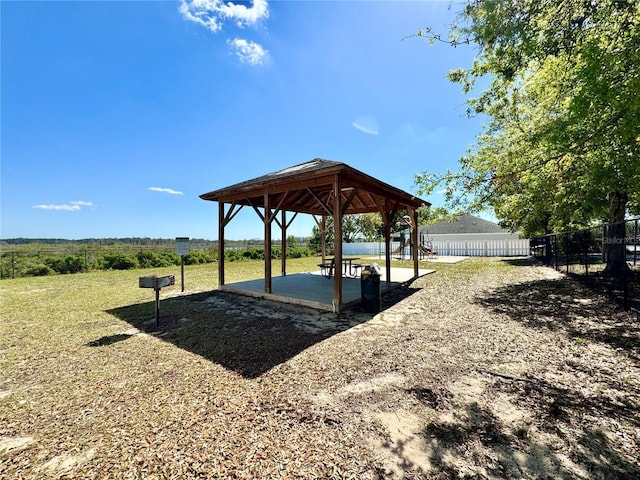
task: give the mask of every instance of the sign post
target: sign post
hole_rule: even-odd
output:
[[[184,292],[184,260],[185,256],[189,254],[190,247],[189,246],[189,237],[176,237],[175,241],[176,243],[176,254],[180,256],[181,260],[181,291]]]

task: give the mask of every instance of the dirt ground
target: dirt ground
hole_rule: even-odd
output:
[[[50,387],[30,387],[20,395],[0,391],[0,402],[15,402],[14,416],[0,430],[0,475],[4,478],[327,478],[400,479],[640,479],[640,321],[636,313],[622,311],[606,299],[548,268],[533,265],[527,260],[471,259],[446,267],[384,297],[384,310],[376,316],[352,310],[340,316],[217,292],[177,296],[163,303],[163,326],[157,331],[146,310],[134,305],[108,311],[119,322],[111,322],[109,333],[90,337],[71,362],[59,359],[20,379],[28,383],[63,367],[68,371],[51,378]],[[58,398],[56,409],[46,402],[47,394],[74,380],[82,370],[83,389]],[[116,362],[118,375],[107,369]]]

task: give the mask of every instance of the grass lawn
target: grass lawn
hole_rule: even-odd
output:
[[[472,259],[455,265],[428,263],[437,272],[383,298],[385,308],[378,316],[351,311],[340,316],[213,291],[217,283],[216,265],[185,266],[186,292],[180,293],[179,267],[3,280],[0,287],[0,478],[426,478],[640,478],[640,325],[635,314],[620,311],[603,297],[586,290],[552,270],[520,261]],[[154,328],[154,290],[137,288],[139,275],[176,273],[176,286],[161,291],[161,327]],[[226,263],[226,282],[263,277],[262,261]],[[316,270],[318,258],[288,260],[289,273]],[[273,261],[274,276],[281,264]]]

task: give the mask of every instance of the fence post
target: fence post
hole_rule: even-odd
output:
[[[640,249],[640,240],[638,236],[639,231],[638,230],[638,224],[639,220],[637,219],[635,220],[634,235],[634,243],[633,241],[634,249],[634,258],[633,262],[634,266],[636,266],[638,250],[639,247]]]
[[[12,279],[15,279],[15,252],[12,252],[11,258],[12,272]]]
[[[589,274],[588,265],[588,260],[589,260],[588,256],[588,252],[589,248],[587,240],[587,236],[585,233],[585,238],[583,239],[583,243],[585,267],[585,275],[587,278]],[[591,232],[591,230],[587,230],[587,232]]]
[[[567,274],[571,273],[570,272],[570,262],[569,239],[566,233],[564,235],[565,251],[566,271]]]

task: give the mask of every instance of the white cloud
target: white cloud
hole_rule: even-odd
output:
[[[441,195],[447,193],[448,190],[446,189],[443,189],[436,191],[433,193]]]
[[[229,2],[225,3],[220,7],[220,11],[228,18],[235,20],[238,26],[243,26],[247,24],[254,24],[263,18],[269,17],[268,4],[266,0],[254,0],[252,5],[249,9],[244,5],[240,5]]]
[[[34,205],[33,208],[48,210],[67,211],[77,211],[84,207],[88,207],[93,206],[93,202],[81,201],[72,201],[66,204],[44,204]]]
[[[170,188],[154,187],[149,187],[148,190],[176,195],[182,195],[183,193],[184,192],[174,190]]]
[[[353,127],[365,133],[372,135],[379,135],[379,130],[377,122],[374,117],[368,116],[359,116],[352,124]]]
[[[241,27],[254,24],[263,19],[269,17],[268,2],[265,0],[253,0],[251,7],[241,4],[236,4],[230,1],[225,3],[223,0],[181,0],[180,11],[187,20],[193,21],[203,26],[213,32],[217,32],[222,28],[222,24],[225,20],[229,20]]]
[[[253,65],[261,65],[266,57],[268,53],[262,46],[254,42],[238,38],[226,41],[231,46],[232,50],[241,62]]]

